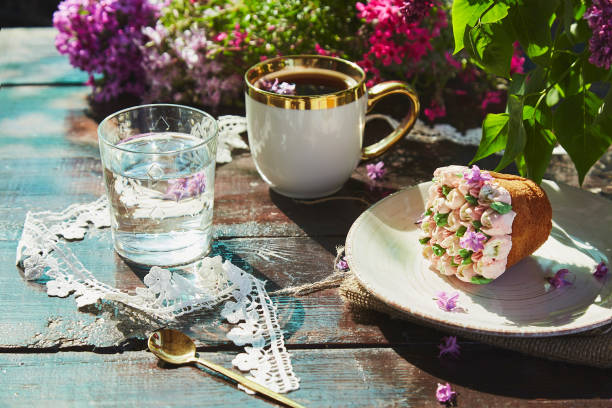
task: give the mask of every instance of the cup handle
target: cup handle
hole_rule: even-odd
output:
[[[368,159],[378,156],[387,150],[404,136],[413,126],[420,112],[420,105],[418,96],[412,87],[406,83],[398,81],[387,81],[375,85],[368,90],[367,113],[371,110],[378,101],[391,94],[400,94],[405,95],[411,100],[411,110],[403,119],[397,128],[381,140],[362,149],[362,159]]]

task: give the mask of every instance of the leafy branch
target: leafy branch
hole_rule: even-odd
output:
[[[503,150],[505,151],[496,169],[500,170],[515,162],[521,174],[540,183],[545,173],[554,147],[558,142],[567,151],[577,170],[581,184],[590,168],[607,150],[612,143],[611,70],[595,66],[588,61],[591,54],[587,44],[593,33],[584,17],[589,5],[583,0],[455,0],[452,7],[452,22],[456,53],[464,50],[473,62],[486,71],[509,80],[506,113],[487,115],[483,123],[482,140],[473,162]],[[510,75],[510,67],[516,41],[531,61],[532,69],[525,74]]]

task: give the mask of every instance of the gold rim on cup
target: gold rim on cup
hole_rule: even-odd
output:
[[[332,108],[350,103],[358,99],[366,93],[365,78],[365,73],[357,64],[339,58],[319,55],[291,55],[267,59],[251,67],[245,74],[246,93],[255,100],[267,105],[286,109],[305,110],[315,110]],[[338,72],[355,80],[356,84],[347,89],[333,93],[309,96],[289,95],[282,95],[266,91],[255,86],[256,82],[267,75],[283,70],[290,70],[299,68],[318,69]]]

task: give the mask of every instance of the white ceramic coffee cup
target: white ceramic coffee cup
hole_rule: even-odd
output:
[[[264,61],[250,68],[245,75],[245,98],[249,144],[254,162],[261,177],[278,193],[293,198],[313,198],[327,196],[339,190],[350,177],[360,160],[380,155],[400,139],[413,125],[420,111],[418,96],[408,84],[396,81],[383,82],[367,90],[365,84],[365,73],[357,64],[338,58],[314,55],[297,55],[280,57]],[[330,74],[336,73],[348,81],[347,89],[327,94],[302,96],[298,95],[282,95],[261,89],[256,85],[259,80],[282,71],[302,71],[313,70]],[[365,115],[381,98],[394,93],[406,95],[411,101],[408,113],[398,127],[383,139],[373,145],[362,148]]]

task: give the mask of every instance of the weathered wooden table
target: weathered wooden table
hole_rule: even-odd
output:
[[[14,265],[16,247],[27,210],[60,210],[71,204],[92,201],[104,193],[95,131],[96,123],[86,115],[88,88],[83,85],[86,76],[70,68],[66,59],[54,51],[52,29],[17,29],[0,31],[0,149],[0,406],[270,406],[270,402],[251,396],[191,367],[169,369],[148,352],[142,333],[150,327],[103,314],[79,312],[73,300],[48,297],[40,284],[27,282]],[[389,318],[383,315],[357,316],[342,302],[337,289],[328,289],[302,297],[274,297],[296,373],[301,379],[301,388],[289,396],[307,406],[440,406],[435,399],[436,384],[449,382],[458,393],[458,406],[611,406],[612,372],[542,360],[460,339],[462,354],[458,360],[438,360],[438,345],[444,333]],[[358,201],[332,201],[309,206],[274,194],[258,176],[248,152],[239,152],[232,163],[218,166],[216,182],[214,251],[268,282],[268,290],[317,281],[331,274],[336,245],[343,244],[350,225],[367,206]],[[390,171],[383,187],[392,190],[430,179],[433,168],[450,163],[466,163],[476,150],[447,143],[423,144],[405,140],[383,157]],[[83,242],[74,244],[75,251],[100,279],[114,286],[127,289],[142,285],[140,278],[111,251],[96,251],[97,246],[109,248],[110,234],[102,232]],[[228,366],[239,349],[223,336],[228,326],[210,313],[197,313],[181,320],[182,330],[199,339],[199,351],[208,359]],[[612,193],[610,152],[587,178],[586,186],[604,195]],[[360,197],[374,203],[382,193],[367,189],[364,165],[360,166],[339,195]],[[547,177],[575,184],[577,179],[566,157],[558,156],[554,160]]]

